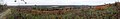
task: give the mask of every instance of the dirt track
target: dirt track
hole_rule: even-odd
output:
[[[4,16],[9,15],[7,14],[11,13],[11,9],[7,9],[7,10],[1,13],[0,14],[0,19],[4,19]]]

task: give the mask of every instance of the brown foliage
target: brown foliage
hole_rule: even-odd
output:
[[[109,7],[105,5],[99,5],[101,6],[97,6],[96,5],[95,10],[103,10]]]
[[[57,15],[55,14],[60,15],[65,14],[63,13],[67,11],[63,10],[57,9],[48,10],[42,9],[44,10],[39,10],[27,9],[17,9],[17,11],[22,12],[33,14],[50,14]]]

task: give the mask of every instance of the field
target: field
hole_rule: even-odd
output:
[[[120,14],[119,10],[120,6],[118,5],[111,4],[113,5],[111,5],[110,3],[109,5],[105,5],[93,6],[7,6],[9,7],[7,8],[11,10],[4,13],[10,12],[9,13],[9,14],[6,15],[2,18],[7,19],[120,19],[119,14]]]
[[[46,8],[48,7],[43,8],[39,6],[34,6],[36,7],[32,6],[34,7],[22,8],[11,8],[12,12],[11,10],[11,14],[7,15],[6,18],[7,19],[117,19],[117,17],[115,17],[115,14],[119,13],[113,8],[115,7],[110,6],[112,7],[106,7],[106,9],[99,9],[97,8],[98,9],[89,7],[81,8],[78,6],[76,6],[80,8],[73,8],[72,6],[70,7],[66,7],[68,6],[63,7],[59,6],[62,8],[55,7],[51,8]]]

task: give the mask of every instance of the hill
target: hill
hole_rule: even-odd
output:
[[[120,14],[119,10],[120,12],[120,2],[116,2],[112,4],[99,5],[95,6],[81,5],[72,5],[60,6],[50,5],[36,6],[7,6],[7,7],[12,9],[11,12],[13,14],[6,15],[6,19],[119,19],[120,17],[118,15]]]

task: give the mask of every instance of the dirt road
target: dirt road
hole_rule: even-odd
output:
[[[7,10],[1,13],[0,14],[0,19],[4,19],[5,16],[11,13],[11,9],[7,9]]]

